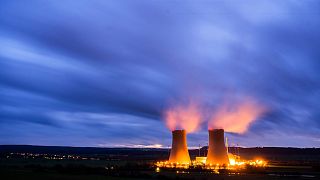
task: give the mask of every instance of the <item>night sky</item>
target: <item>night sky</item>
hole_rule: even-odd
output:
[[[232,146],[236,144],[247,147],[273,146],[320,147],[320,4],[319,0],[265,1],[248,0],[244,1],[230,0],[203,1],[197,0],[99,0],[58,0],[37,1],[1,0],[0,5],[0,144],[18,144],[117,147],[167,147],[171,145],[171,133],[164,123],[164,112],[172,106],[188,104],[191,100],[197,104],[203,115],[201,127],[197,132],[188,134],[188,146],[207,145],[207,117],[226,102],[232,104],[249,97],[267,110],[253,122],[245,133],[226,133]]]

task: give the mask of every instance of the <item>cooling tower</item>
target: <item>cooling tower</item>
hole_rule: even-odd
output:
[[[180,164],[188,163],[190,162],[190,158],[187,146],[186,133],[186,131],[184,130],[175,130],[173,131],[172,132],[172,147],[170,153],[169,162],[174,163],[182,163]]]
[[[224,137],[224,130],[222,129],[212,129],[214,130],[209,130],[209,144],[207,157],[206,164],[218,164],[222,165],[225,164],[225,165],[229,164],[229,160],[226,147],[225,148]]]

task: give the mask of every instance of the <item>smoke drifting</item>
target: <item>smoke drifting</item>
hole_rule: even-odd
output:
[[[266,107],[258,103],[252,98],[246,98],[241,101],[226,101],[220,106],[218,108],[208,120],[208,130],[217,129],[223,129],[227,132],[237,133],[241,134],[247,131],[251,123],[259,118],[262,114],[266,112]],[[173,107],[169,109],[165,112],[165,119],[167,127],[172,131],[180,129],[184,129],[188,133],[198,131],[204,117],[203,112],[198,104],[192,103],[187,104],[189,105],[178,105]]]
[[[187,133],[194,132],[198,130],[200,126],[201,122],[201,115],[199,111],[199,109],[197,105],[193,103],[191,103],[186,106],[176,106],[170,109],[165,112],[165,119],[167,127],[172,131],[175,130],[179,129],[183,129],[187,131]]]
[[[221,128],[228,132],[239,133],[241,134],[246,132],[250,124],[263,114],[266,110],[266,108],[258,103],[251,99],[246,99],[246,100],[239,103],[229,104],[231,103],[226,103],[222,106],[214,113],[213,117],[209,120],[208,124],[208,128],[210,129],[214,129]]]

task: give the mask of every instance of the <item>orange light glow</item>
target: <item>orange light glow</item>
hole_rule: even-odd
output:
[[[206,161],[205,157],[196,157],[196,160],[194,160],[189,163],[170,163],[167,161],[162,161],[155,163],[156,167],[165,168],[172,168],[187,169],[191,167],[196,167],[204,169],[210,169],[214,171],[222,168],[230,170],[235,170],[235,171],[244,169],[248,166],[255,167],[267,167],[267,161],[261,159],[251,160],[240,160],[240,157],[236,155],[230,154],[229,155],[230,163],[226,166],[222,166],[218,164],[208,164],[204,161]]]
[[[201,121],[201,116],[198,108],[196,104],[191,103],[187,106],[177,106],[166,111],[165,115],[165,119],[167,127],[172,131],[178,129],[183,129],[187,131],[187,133],[193,132],[197,131],[200,125]]]
[[[209,129],[221,128],[228,132],[238,133],[242,133],[246,132],[250,124],[265,112],[265,108],[257,103],[251,99],[246,99],[245,101],[238,103],[233,104],[231,105],[230,103],[226,103],[220,108],[216,111],[214,115],[211,119],[208,124]]]

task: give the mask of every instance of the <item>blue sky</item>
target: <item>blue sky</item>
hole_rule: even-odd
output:
[[[164,0],[113,0],[107,1],[99,0],[31,1],[3,0],[0,4],[0,144],[66,145],[71,146],[147,146],[159,144],[167,148],[171,143],[171,132],[166,128],[163,118],[164,111],[173,104],[185,104],[189,99],[196,100],[204,112],[216,110],[227,99],[238,100],[249,96],[268,108],[268,112],[252,123],[245,134],[227,133],[230,143],[246,146],[275,146],[320,147],[320,141],[320,20],[320,2],[316,0],[257,1],[253,0],[238,1],[234,0],[221,1],[185,0],[174,1]],[[207,127],[205,119],[199,131],[188,135],[189,146],[205,145],[207,141]]]

